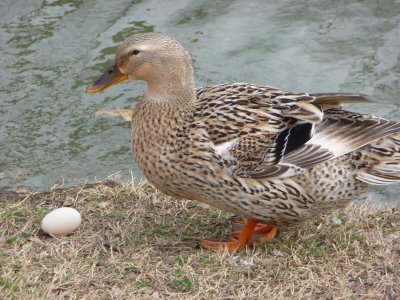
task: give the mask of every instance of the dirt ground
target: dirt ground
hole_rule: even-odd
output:
[[[354,205],[311,220],[299,227],[280,229],[278,237],[267,243],[230,254],[224,251],[214,252],[203,250],[198,247],[198,239],[226,237],[232,229],[230,223],[237,217],[190,201],[178,201],[165,196],[147,184],[136,186],[110,180],[73,189],[59,189],[44,193],[15,193],[0,191],[0,299],[13,299],[353,299],[400,299],[400,210],[374,211],[365,206]],[[83,219],[81,226],[71,235],[58,238],[51,237],[40,231],[40,222],[47,212],[60,206],[71,206],[80,211]]]

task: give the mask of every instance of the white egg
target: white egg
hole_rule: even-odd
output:
[[[47,233],[56,236],[69,234],[79,227],[81,220],[81,216],[79,212],[73,208],[69,207],[62,207],[52,211],[45,216],[42,221],[41,226],[42,230]]]

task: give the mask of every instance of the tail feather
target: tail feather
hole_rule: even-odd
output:
[[[357,163],[357,169],[356,171],[358,179],[372,185],[383,185],[400,182],[400,133],[379,139],[375,143],[369,144],[353,154],[353,158]]]
[[[323,111],[334,108],[341,108],[344,104],[361,103],[372,103],[373,101],[370,96],[362,94],[352,93],[313,93],[315,94],[309,94],[317,99],[313,103],[321,108]]]

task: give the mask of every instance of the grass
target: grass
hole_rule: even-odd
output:
[[[113,181],[107,181],[75,189],[59,189],[44,193],[15,193],[0,191],[0,299],[255,299],[400,299],[400,210],[376,211],[356,205],[318,217],[299,227],[281,229],[277,238],[268,243],[231,254],[224,252],[209,252],[198,248],[198,239],[214,237],[221,238],[229,234],[234,216],[190,201],[178,201],[163,195],[149,185],[134,186]],[[60,206],[73,206],[81,212],[84,221],[73,235],[57,238],[50,237],[39,230],[40,222],[47,212]],[[332,224],[332,216],[337,216],[343,221],[341,225]]]

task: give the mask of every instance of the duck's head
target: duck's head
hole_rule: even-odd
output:
[[[157,33],[143,33],[131,36],[121,43],[117,49],[113,64],[105,71],[103,75],[91,84],[87,89],[87,93],[98,93],[116,84],[129,79],[134,80],[142,80],[147,82],[148,88],[146,95],[155,96],[162,96],[167,93],[172,94],[180,90],[189,88],[194,90],[193,73],[190,54],[175,40],[170,37]]]

